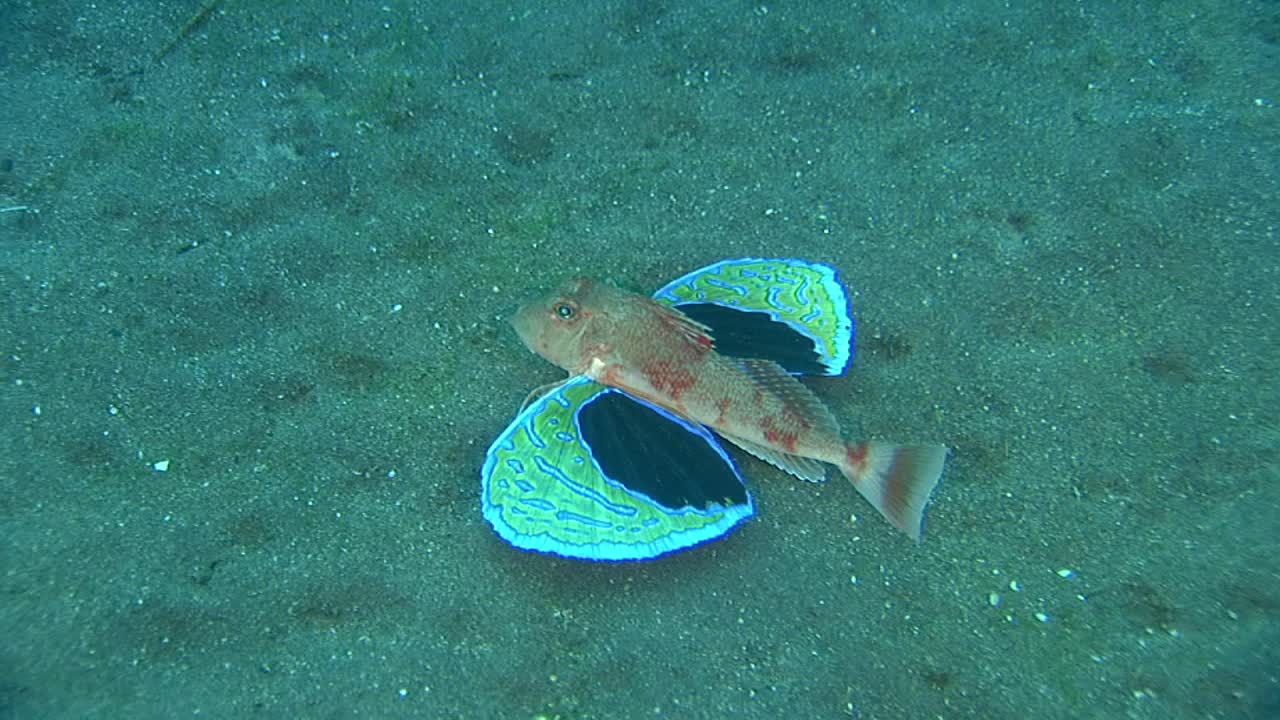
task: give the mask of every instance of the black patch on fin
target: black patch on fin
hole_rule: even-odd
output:
[[[604,392],[578,410],[578,423],[582,437],[605,475],[632,491],[643,494],[664,507],[675,510],[688,507],[706,510],[710,505],[730,506],[747,504],[749,500],[746,489],[732,462],[714,440],[697,434],[665,414],[618,391]]]
[[[766,359],[775,362],[790,373],[813,375],[825,375],[828,371],[816,349],[814,341],[785,323],[776,320],[766,312],[739,309],[713,303],[684,303],[674,306],[690,318],[710,328],[717,353],[733,357]]]

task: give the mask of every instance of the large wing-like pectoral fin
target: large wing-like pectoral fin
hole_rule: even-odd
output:
[[[722,261],[689,273],[669,283],[653,295],[657,301],[674,306],[691,319],[709,328],[718,352],[726,355],[772,360],[793,374],[839,375],[847,368],[853,353],[854,325],[846,292],[832,267],[794,259],[741,258]]]
[[[735,465],[709,431],[626,394],[577,375],[537,400],[520,414],[491,445],[482,472],[482,503],[484,516],[503,539],[520,548],[591,560],[644,560],[722,536],[753,512],[753,505]]]

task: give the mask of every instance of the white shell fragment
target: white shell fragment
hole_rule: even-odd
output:
[[[158,472],[167,472],[171,463],[168,459],[164,459],[156,462],[152,464],[153,469]]]

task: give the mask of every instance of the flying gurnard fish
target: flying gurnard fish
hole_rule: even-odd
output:
[[[754,512],[753,503],[735,464],[717,440],[717,436],[798,477],[823,482],[827,465],[834,465],[888,521],[914,539],[921,537],[925,506],[941,475],[948,449],[937,444],[899,445],[876,441],[844,441],[834,416],[795,374],[840,375],[846,370],[853,353],[854,324],[846,294],[832,267],[797,260],[745,258],[722,261],[676,279],[648,298],[584,278],[570,279],[544,297],[522,307],[510,321],[527,347],[571,374],[524,409],[490,446],[482,472],[482,512],[500,536],[519,548],[593,560],[644,560],[720,537]]]

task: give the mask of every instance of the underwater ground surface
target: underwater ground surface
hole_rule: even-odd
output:
[[[601,2],[487,3],[216,1],[97,3],[6,0],[0,8],[0,418],[0,718],[693,718],[1191,718],[1263,720],[1280,716],[1280,5],[1274,2]],[[564,375],[523,347],[505,320],[521,301],[579,273],[645,292],[712,261],[743,256],[804,258],[836,267],[851,289],[859,346],[849,374],[811,383],[853,437],[944,442],[954,449],[919,546],[892,529],[842,479],[812,486],[737,452],[759,513],[726,538],[648,563],[594,564],[519,551],[501,541],[479,514],[479,473],[487,449],[531,389]]]

